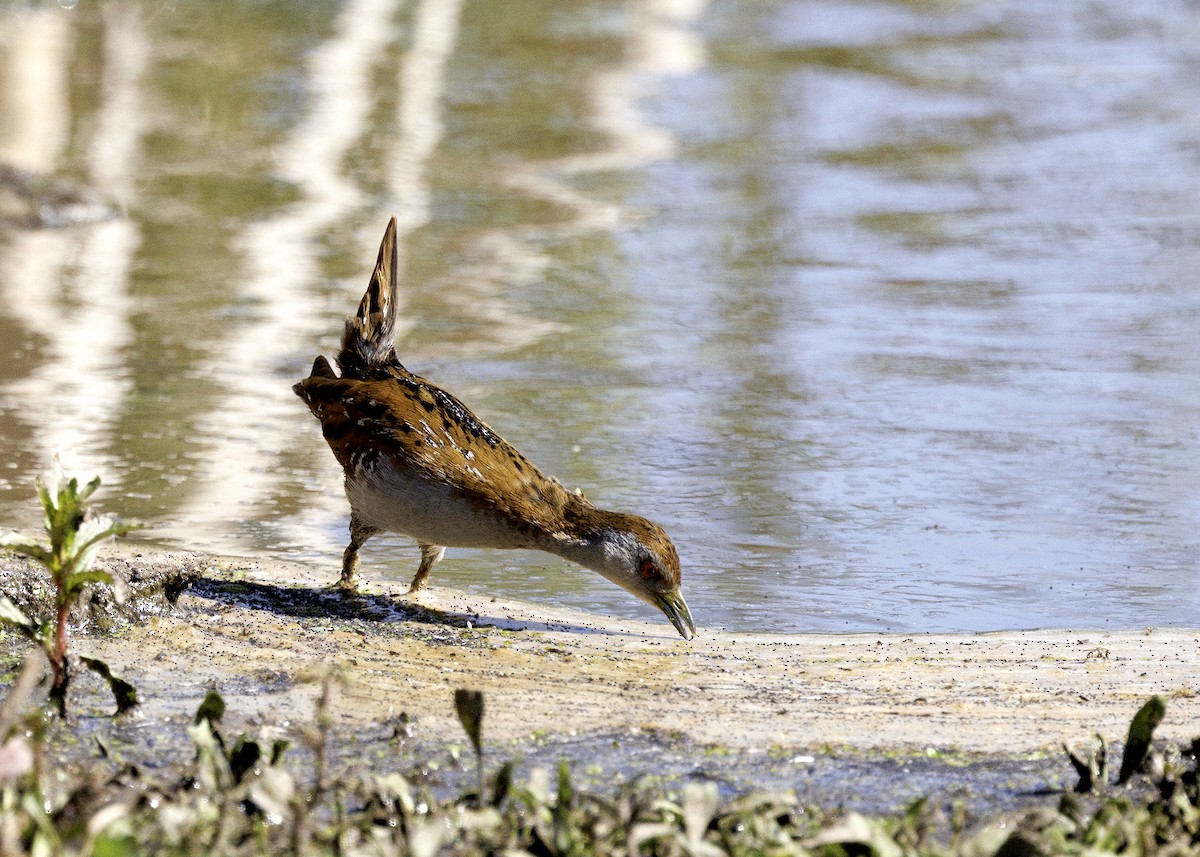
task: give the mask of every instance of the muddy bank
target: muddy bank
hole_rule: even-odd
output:
[[[345,767],[373,765],[453,779],[466,745],[450,701],[455,687],[477,688],[486,694],[485,734],[493,759],[516,757],[527,767],[572,758],[581,773],[607,784],[642,773],[716,780],[730,791],[793,787],[817,803],[883,810],[925,793],[960,795],[1000,810],[1072,783],[1060,743],[1087,744],[1096,731],[1118,743],[1140,702],[1156,692],[1168,699],[1168,714],[1158,735],[1182,741],[1200,734],[1200,703],[1194,690],[1193,658],[1200,632],[1190,630],[1009,632],[983,635],[827,635],[775,636],[710,632],[686,643],[664,622],[616,621],[541,605],[517,604],[435,589],[413,600],[368,582],[368,593],[350,597],[328,587],[334,574],[177,555],[141,559],[195,580],[168,611],[149,611],[115,635],[80,636],[75,650],[104,659],[142,691],[141,719],[114,726],[111,739],[164,765],[187,749],[183,728],[208,688],[218,689],[227,700],[231,729],[281,733],[310,723],[317,689],[302,677],[323,661],[336,665],[348,681],[333,697],[331,712],[338,757]],[[98,687],[88,703],[95,712],[104,704]],[[109,730],[102,717],[84,727]]]
[[[286,679],[325,659],[344,667],[350,679],[335,713],[345,727],[370,724],[405,711],[435,737],[457,737],[459,727],[444,702],[455,687],[474,687],[488,694],[488,732],[496,739],[636,728],[679,733],[699,742],[743,749],[791,746],[1023,753],[1051,750],[1098,732],[1120,739],[1136,706],[1154,693],[1167,697],[1170,713],[1159,734],[1183,740],[1200,733],[1200,703],[1195,688],[1194,659],[1200,632],[1190,630],[1004,632],[978,635],[821,635],[773,636],[706,631],[689,644],[664,622],[617,621],[550,607],[481,599],[436,588],[415,600],[375,587],[364,595],[348,597],[328,587],[332,574],[217,562],[179,600],[176,611],[131,629],[118,640],[88,640],[97,653],[159,692],[147,702],[149,712],[199,695],[202,683],[216,682],[236,708],[261,713],[307,707],[312,690]]]
[[[207,557],[194,553],[149,553],[132,546],[110,552],[95,563],[95,568],[110,573],[113,585],[89,585],[84,590],[71,614],[71,628],[74,633],[111,634],[124,627],[143,623],[152,617],[166,615],[173,607],[181,594],[197,581],[209,566]],[[38,563],[0,549],[0,594],[6,597],[27,615],[48,618],[54,615],[54,588],[50,578]]]

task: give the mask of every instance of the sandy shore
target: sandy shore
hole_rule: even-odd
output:
[[[686,643],[667,624],[609,620],[565,610],[486,599],[435,588],[414,601],[370,582],[363,597],[348,597],[327,589],[331,574],[229,561],[212,563],[198,585],[183,595],[173,613],[130,628],[116,639],[80,638],[78,651],[99,655],[145,690],[145,715],[168,717],[215,685],[233,710],[268,721],[308,721],[316,688],[295,678],[324,660],[341,666],[350,682],[334,701],[335,725],[353,730],[405,712],[418,719],[426,736],[461,739],[449,700],[455,687],[480,688],[487,696],[487,734],[496,741],[639,727],[666,730],[729,749],[842,746],[864,749],[940,749],[1009,754],[1058,749],[1062,742],[1086,743],[1095,732],[1121,741],[1134,710],[1153,693],[1166,697],[1169,711],[1158,735],[1183,740],[1200,735],[1196,658],[1200,630],[1035,631],[964,635],[761,635],[706,632]]]

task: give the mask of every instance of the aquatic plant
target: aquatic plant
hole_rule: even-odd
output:
[[[112,583],[112,576],[106,571],[93,569],[92,565],[101,546],[107,541],[142,526],[137,523],[90,515],[87,502],[102,482],[98,475],[80,490],[77,478],[65,480],[57,455],[53,462],[49,481],[36,480],[36,487],[44,512],[44,527],[49,539],[49,547],[19,533],[10,532],[0,535],[0,547],[28,557],[43,566],[52,579],[55,588],[53,621],[30,618],[7,597],[0,596],[0,620],[39,645],[53,669],[50,696],[62,716],[66,716],[66,697],[71,675],[71,662],[68,654],[69,620],[72,609],[89,583]],[[136,690],[128,683],[113,675],[106,664],[93,658],[80,658],[81,662],[107,682],[116,700],[118,714],[137,705]]]

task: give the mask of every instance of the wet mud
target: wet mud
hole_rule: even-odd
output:
[[[109,635],[126,626],[143,623],[152,617],[165,615],[174,606],[180,595],[199,579],[208,565],[207,557],[193,553],[159,553],[149,554],[129,548],[117,557],[110,556],[96,562],[95,568],[110,573],[113,584],[86,586],[71,614],[71,628],[74,633],[90,632]],[[0,550],[0,594],[6,597],[27,615],[47,618],[54,615],[54,588],[50,578],[36,562]]]

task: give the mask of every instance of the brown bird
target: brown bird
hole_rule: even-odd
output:
[[[411,535],[421,548],[421,562],[408,592],[421,590],[446,547],[529,548],[550,552],[595,571],[641,599],[659,608],[686,640],[694,637],[695,625],[680,590],[681,575],[677,549],[661,527],[642,517],[600,509],[543,473],[450,393],[405,369],[397,359],[393,344],[397,307],[396,222],[393,217],[385,231],[374,272],[356,313],[347,319],[337,359],[340,376],[323,356],[316,357],[310,376],[293,387],[321,423],[324,436],[344,471],[346,492],[351,508],[349,544],[344,553],[340,584],[355,590],[360,548],[368,538],[383,531]]]

